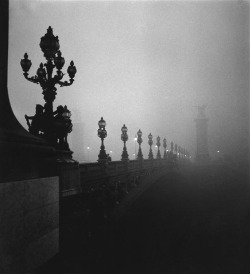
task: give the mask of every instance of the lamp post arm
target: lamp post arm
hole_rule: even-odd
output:
[[[57,73],[53,78],[54,85],[57,84],[59,84],[61,79],[63,78],[65,74],[58,70]]]
[[[69,82],[67,81],[62,82],[64,81],[57,81],[57,83],[61,86],[59,87],[69,86],[73,84],[74,80],[75,79],[70,79]]]
[[[29,81],[34,83],[39,84],[40,82],[39,78],[36,76],[28,77],[28,73],[23,73],[24,77]]]

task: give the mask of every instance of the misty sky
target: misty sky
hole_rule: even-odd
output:
[[[247,155],[248,140],[249,70],[249,11],[248,2],[240,1],[182,1],[115,1],[41,1],[10,0],[9,63],[9,76],[8,83],[10,99],[14,113],[22,125],[27,128],[24,115],[34,115],[36,104],[44,104],[41,87],[28,81],[23,77],[20,61],[26,51],[32,62],[30,76],[34,76],[40,63],[46,61],[39,47],[40,39],[51,25],[55,34],[59,36],[60,49],[65,60],[64,73],[72,59],[75,63],[77,72],[73,86],[58,88],[54,108],[60,105],[67,105],[72,112],[73,130],[70,137],[70,144],[76,159],[97,161],[100,144],[100,140],[97,136],[97,124],[102,116],[106,120],[108,136],[105,140],[106,152],[113,151],[112,157],[115,161],[120,159],[123,145],[120,139],[122,125],[125,123],[128,128],[129,139],[127,143],[128,151],[131,160],[135,151],[134,137],[139,128],[143,133],[142,152],[147,159],[149,149],[147,136],[151,131],[155,144],[157,135],[168,140],[168,144],[173,141],[189,150],[194,158],[196,146],[196,137],[194,120],[197,113],[196,105],[207,105],[209,153],[213,157],[217,149],[232,156],[243,157]],[[89,156],[86,146],[90,146]]]

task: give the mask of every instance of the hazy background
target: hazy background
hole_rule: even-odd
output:
[[[32,62],[30,76],[34,76],[40,63],[45,61],[39,46],[40,40],[50,25],[53,29],[54,34],[59,36],[60,49],[65,60],[64,73],[72,59],[75,63],[77,72],[73,86],[58,88],[54,107],[65,104],[72,111],[73,131],[70,135],[70,145],[74,153],[74,158],[81,161],[97,161],[100,144],[100,140],[97,136],[98,122],[102,116],[106,120],[108,136],[105,140],[106,152],[112,151],[112,160],[119,160],[122,152],[122,143],[120,139],[121,127],[125,123],[128,128],[129,139],[127,143],[129,157],[133,159],[135,151],[134,136],[140,128],[143,133],[142,152],[147,159],[149,149],[147,136],[151,132],[155,138],[159,135],[162,140],[165,136],[169,144],[171,140],[189,150],[194,159],[196,146],[196,137],[194,120],[197,114],[197,105],[207,104],[206,114],[209,119],[208,130],[209,150],[211,157],[216,157],[217,150],[230,155],[235,159],[244,160],[248,154],[249,88],[249,5],[247,1],[190,1],[186,2],[168,1],[101,1],[60,1],[10,0],[9,63],[8,81],[10,100],[15,114],[22,125],[27,128],[24,115],[34,115],[36,104],[44,104],[41,87],[26,80],[23,76],[20,61],[26,51]]]

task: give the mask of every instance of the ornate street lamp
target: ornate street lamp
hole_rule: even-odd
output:
[[[157,154],[157,159],[161,159],[161,156],[159,148],[161,144],[160,142],[160,138],[158,135],[156,144],[158,149]]]
[[[181,146],[181,160],[183,160],[183,148]]]
[[[126,145],[126,141],[128,140],[128,136],[127,132],[128,130],[126,126],[125,127],[125,123],[121,129],[122,133],[121,135],[121,139],[124,143],[123,151],[122,155],[122,159],[120,160],[124,161],[128,161],[129,160],[128,156],[129,156],[127,152]]]
[[[178,146],[178,151],[179,161],[181,158],[181,148],[182,147]]]
[[[98,136],[101,140],[102,143],[101,144],[100,151],[98,157],[99,158],[98,161],[101,162],[106,161],[107,159],[107,155],[105,149],[104,142],[103,142],[107,135],[107,132],[105,128],[106,124],[105,119],[104,121],[102,116],[101,119],[98,123],[99,128],[97,132],[98,132]]]
[[[171,154],[173,157],[174,145],[173,140],[171,143]]]
[[[167,141],[165,137],[163,140],[164,154],[163,158],[166,159],[167,159],[167,154],[166,150],[167,146]]]
[[[49,27],[46,34],[42,37],[40,43],[40,47],[43,52],[46,59],[46,63],[41,63],[37,71],[35,76],[30,77],[28,72],[32,64],[32,62],[28,59],[28,55],[26,52],[24,55],[24,59],[22,59],[20,63],[22,68],[24,72],[23,74],[25,78],[29,81],[40,85],[42,89],[45,102],[44,109],[44,119],[43,127],[44,135],[46,139],[53,142],[53,127],[54,129],[53,120],[54,116],[53,111],[53,103],[55,99],[57,93],[56,92],[57,88],[55,86],[60,84],[60,87],[72,85],[75,75],[77,71],[72,60],[69,65],[67,72],[69,76],[69,81],[62,81],[64,74],[61,70],[63,68],[65,61],[61,54],[60,49],[59,51],[60,46],[58,36],[53,36],[53,31],[51,27]],[[53,71],[56,67],[56,71],[53,75]]]
[[[141,146],[142,140],[143,142],[141,135],[142,137],[142,133],[140,129],[139,130],[137,133],[137,137],[138,135],[137,139],[138,145],[139,143],[139,148],[137,158],[139,160],[143,160],[143,155],[141,150]]]
[[[151,133],[148,135],[148,140],[149,138],[148,143],[150,147],[148,158],[149,160],[153,160],[153,155],[152,148],[151,148],[153,144],[153,139],[152,141],[153,137]]]
[[[176,155],[176,157],[178,152],[178,148],[177,144],[175,144],[174,149]]]

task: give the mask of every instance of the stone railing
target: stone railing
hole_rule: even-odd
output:
[[[144,190],[156,181],[160,177],[172,170],[177,170],[188,164],[188,161],[182,160],[178,160],[176,156],[171,159],[135,160],[125,161],[114,161],[102,163],[87,163],[81,164],[68,171],[64,168],[62,172],[66,173],[65,178],[69,179],[71,188],[67,188],[61,183],[61,198],[60,217],[62,241],[66,246],[71,244],[74,240],[69,237],[80,234],[87,241],[89,235],[95,233],[98,228],[106,219],[116,214],[117,209],[126,210],[126,205],[137,198]],[[76,181],[77,176],[71,174],[78,173],[79,180]],[[70,176],[72,176],[72,180],[70,182]],[[75,180],[75,186],[72,184]]]
[[[143,175],[152,173],[162,169],[169,170],[173,168],[177,168],[181,165],[189,162],[185,159],[179,160],[176,156],[168,159],[139,160],[119,161],[115,161],[98,163],[77,163],[70,165],[60,165],[61,170],[60,174],[61,182],[60,190],[62,198],[92,191],[99,189],[104,186],[123,185],[125,192],[128,192],[134,184],[134,182],[138,181],[138,178],[143,176]]]
[[[162,168],[170,168],[177,167],[177,163],[172,162],[167,160],[154,160],[145,160],[141,161],[137,160],[133,160],[126,162],[121,161],[117,161],[109,162],[105,164],[100,163],[82,164],[79,165],[80,173],[80,179],[82,191],[88,191],[91,189],[95,189],[100,187],[100,184],[112,184],[115,182],[121,182],[123,181],[128,188],[131,181],[136,181],[138,177],[144,174],[148,174]]]

